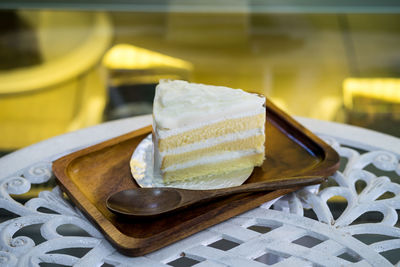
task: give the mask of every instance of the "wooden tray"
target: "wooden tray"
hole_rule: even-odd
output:
[[[129,164],[132,153],[141,140],[151,132],[151,125],[76,152],[59,159],[53,163],[53,170],[62,189],[69,197],[82,211],[102,232],[118,251],[128,256],[139,256],[163,247],[255,207],[284,194],[294,191],[297,188],[285,189],[264,193],[243,194],[225,198],[158,219],[144,221],[140,220],[132,220],[128,221],[109,212],[105,204],[105,200],[109,194],[125,189],[138,187],[131,175]],[[276,107],[271,102],[267,102],[266,139],[266,160],[262,167],[256,168],[246,183],[250,183],[263,180],[310,175],[330,176],[339,168],[339,156],[333,149]]]

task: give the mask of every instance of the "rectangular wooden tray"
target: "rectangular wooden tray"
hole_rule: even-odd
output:
[[[114,215],[106,208],[105,201],[108,195],[121,190],[138,187],[131,175],[129,163],[132,154],[139,142],[151,132],[151,125],[73,153],[57,160],[53,164],[53,170],[62,189],[69,197],[96,226],[102,231],[105,236],[118,251],[128,256],[139,256],[163,247],[260,205],[265,202],[293,191],[297,188],[285,189],[262,193],[242,194],[225,198],[160,218],[146,221],[140,220],[127,220]],[[246,184],[266,180],[283,180],[298,176],[315,175],[328,176],[334,173],[339,167],[339,156],[333,149],[317,137],[271,103],[267,101],[266,140],[266,159],[262,167],[256,167]]]

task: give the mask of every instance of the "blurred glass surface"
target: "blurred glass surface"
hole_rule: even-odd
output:
[[[290,114],[353,124],[400,136],[400,83],[395,79],[400,79],[400,30],[400,6],[394,1],[373,2],[340,1],[330,4],[326,1],[234,1],[229,5],[224,1],[205,1],[195,4],[185,1],[42,1],[3,1],[0,5],[1,32],[0,37],[0,151],[10,151],[62,133],[110,120],[151,112],[155,84],[162,78],[187,80],[194,82],[229,86],[263,94]],[[345,86],[349,80],[360,81],[356,94]],[[391,89],[386,91],[388,82]]]
[[[107,14],[103,13],[72,12],[58,11],[32,11],[19,10],[15,11],[0,11],[0,17],[3,21],[0,34],[0,53],[1,57],[0,80],[0,149],[7,150],[17,149],[53,136],[102,122],[107,96],[105,76],[102,72],[101,62],[104,52],[110,47],[112,36],[111,23]]]

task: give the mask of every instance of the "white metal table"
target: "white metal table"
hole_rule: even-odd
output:
[[[310,186],[268,203],[157,251],[141,257],[126,257],[120,254],[107,242],[99,231],[65,198],[56,185],[52,191],[42,191],[37,198],[33,198],[22,204],[15,200],[16,196],[28,192],[33,184],[42,184],[54,178],[50,168],[53,160],[82,148],[142,127],[151,123],[151,115],[115,121],[56,137],[9,154],[0,159],[0,208],[16,215],[0,224],[0,266],[41,266],[38,264],[51,263],[72,266],[262,266],[270,265],[277,266],[385,266],[400,265],[400,233],[398,214],[400,207],[400,187],[399,183],[400,169],[400,139],[352,126],[303,118],[297,118],[302,124],[317,134],[334,147],[342,158],[342,168],[330,178],[329,186]],[[36,226],[41,237],[41,242],[20,234],[22,229]],[[76,236],[60,231],[63,225],[81,229],[84,234]],[[64,249],[85,249],[85,255],[77,256]],[[345,200],[332,206],[328,200],[337,195]],[[332,210],[335,205],[342,206],[343,210],[337,214]],[[369,216],[369,220],[359,220],[364,216]]]

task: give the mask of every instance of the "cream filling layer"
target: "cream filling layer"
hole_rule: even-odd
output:
[[[167,167],[167,168],[163,169],[163,172],[174,171],[182,169],[188,168],[199,165],[204,165],[212,163],[216,163],[230,160],[237,159],[242,157],[249,156],[255,154],[263,153],[263,151],[261,150],[252,149],[250,150],[238,151],[230,152],[226,152],[211,156],[202,157],[195,160],[190,161],[182,163]]]
[[[227,116],[221,116],[217,118],[210,119],[209,121],[204,121],[187,126],[182,127],[174,129],[164,129],[156,127],[156,122],[153,116],[153,128],[158,139],[162,139],[188,131],[192,130],[216,123],[226,120],[232,119],[236,119],[259,115],[260,114],[265,114],[265,108],[264,106],[260,106],[260,107],[256,109],[252,108],[253,109],[244,110],[232,116],[233,115]]]
[[[258,128],[240,132],[230,134],[209,139],[180,147],[161,152],[159,153],[162,157],[173,154],[179,154],[188,152],[209,147],[210,147],[223,143],[238,140],[245,139],[250,137],[264,134],[264,127],[262,128]]]

